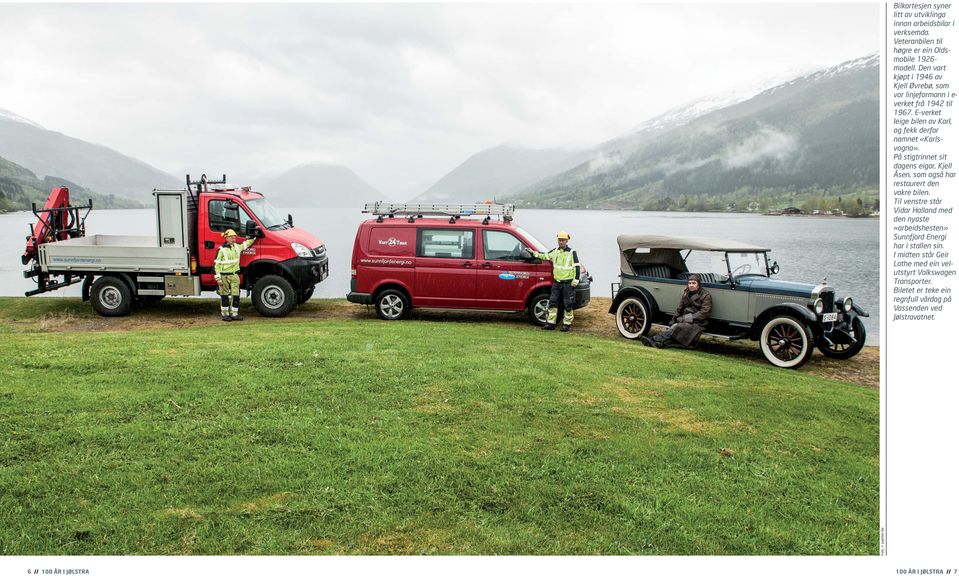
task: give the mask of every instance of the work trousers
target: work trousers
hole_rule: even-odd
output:
[[[221,274],[218,292],[221,299],[221,315],[225,317],[228,316],[237,316],[239,309],[240,281],[237,273],[231,274]]]
[[[571,325],[573,321],[573,308],[575,301],[575,289],[568,280],[563,282],[554,282],[550,294],[547,323],[555,325],[557,322],[560,306],[563,308],[563,325]]]

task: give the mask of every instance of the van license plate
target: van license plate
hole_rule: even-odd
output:
[[[837,321],[838,317],[838,313],[836,312],[832,312],[834,313],[829,313],[823,314],[822,319],[823,322],[833,322]]]

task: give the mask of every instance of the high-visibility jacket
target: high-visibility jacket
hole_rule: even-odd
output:
[[[533,252],[533,256],[543,260],[548,260],[552,262],[554,280],[558,282],[569,281],[575,279],[578,281],[580,277],[580,265],[576,251],[567,246],[565,249],[558,247],[548,252]]]
[[[238,272],[240,268],[240,257],[242,252],[254,243],[255,238],[250,238],[244,242],[231,244],[225,243],[219,247],[214,263],[214,270],[217,275],[224,274],[234,274]]]

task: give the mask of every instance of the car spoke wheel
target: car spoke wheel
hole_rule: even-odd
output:
[[[774,365],[783,368],[797,368],[805,364],[812,355],[813,347],[813,338],[811,330],[800,321],[790,316],[777,316],[769,321],[763,329],[760,341],[762,351],[767,360]]]
[[[630,339],[636,339],[647,334],[650,329],[650,313],[646,304],[640,298],[630,297],[623,300],[616,309],[616,321],[618,330],[623,337]]]
[[[834,342],[830,345],[827,341],[822,340],[816,345],[825,356],[836,359],[847,359],[851,358],[860,352],[864,346],[866,338],[866,330],[864,325],[859,317],[854,317],[851,323],[851,328],[848,333],[852,340],[848,342]]]
[[[409,310],[409,301],[405,294],[395,289],[390,289],[383,292],[377,297],[376,304],[376,311],[379,317],[385,320],[398,320],[404,318]]]

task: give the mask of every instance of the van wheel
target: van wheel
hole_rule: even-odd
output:
[[[278,275],[268,275],[258,280],[253,287],[252,300],[255,308],[260,315],[268,317],[282,317],[288,315],[296,305],[296,294],[288,280]]]
[[[651,326],[649,309],[641,299],[633,297],[627,297],[617,306],[615,317],[618,330],[623,337],[630,339],[636,339],[648,334]]]
[[[92,306],[100,315],[108,317],[116,317],[128,315],[132,311],[133,298],[130,288],[122,279],[108,276],[102,276],[92,283],[90,297]]]
[[[530,302],[527,309],[528,316],[531,322],[541,326],[546,324],[548,316],[549,300],[549,294],[545,293],[540,293],[533,297]]]
[[[778,367],[791,369],[800,367],[807,362],[813,353],[814,345],[814,340],[812,332],[808,326],[791,316],[782,315],[772,318],[764,327],[761,334],[760,343],[763,354],[770,363]]]
[[[408,297],[403,292],[393,289],[389,289],[382,292],[377,296],[375,304],[376,312],[381,319],[388,320],[399,320],[408,315],[410,306]]]

